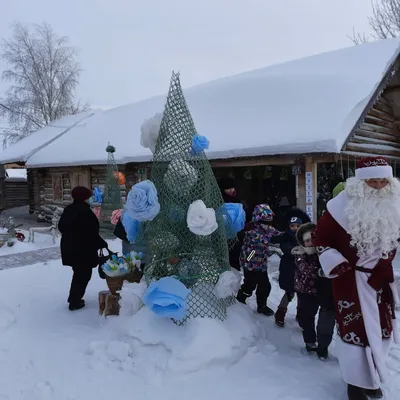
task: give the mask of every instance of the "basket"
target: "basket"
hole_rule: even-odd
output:
[[[125,275],[118,277],[110,277],[106,275],[106,282],[110,292],[114,295],[116,295],[118,291],[120,291],[122,288],[124,281],[128,281],[130,283],[139,283],[143,275],[143,272],[136,268],[135,270]]]

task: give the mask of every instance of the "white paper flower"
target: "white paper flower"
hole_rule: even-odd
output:
[[[190,205],[188,210],[187,217],[187,224],[190,231],[195,234],[201,236],[207,236],[213,233],[218,227],[218,223],[217,225],[215,210],[211,208],[207,208],[202,200],[197,200]]]
[[[236,295],[240,288],[241,284],[241,274],[236,270],[231,269],[230,271],[226,271],[220,274],[218,281],[214,289],[214,293],[218,299],[222,299],[226,298],[230,296]]]
[[[143,123],[141,127],[141,138],[140,142],[142,146],[151,150],[153,154],[154,154],[159,133],[162,119],[164,115],[161,113],[156,113],[152,118],[146,119]]]
[[[126,316],[131,316],[135,314],[142,308],[143,304],[141,299],[148,288],[143,278],[140,283],[129,283],[125,282],[120,292],[121,299],[120,299],[119,303],[121,307],[120,314]]]

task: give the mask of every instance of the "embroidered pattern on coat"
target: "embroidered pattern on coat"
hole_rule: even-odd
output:
[[[344,326],[348,326],[350,323],[354,321],[359,321],[357,320],[362,319],[362,313],[360,312],[356,312],[358,313],[350,313],[344,316],[343,320],[343,324]]]
[[[340,314],[342,313],[343,309],[348,309],[355,305],[355,304],[356,303],[343,300],[339,300],[338,303],[338,310]]]
[[[341,338],[346,342],[360,346],[365,346],[361,341],[361,340],[354,332],[350,332],[346,334]]]

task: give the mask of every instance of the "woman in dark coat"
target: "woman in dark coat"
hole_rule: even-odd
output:
[[[224,178],[219,181],[219,185],[224,203],[241,203],[236,196],[236,184],[234,178]],[[229,254],[229,258],[230,266],[240,271],[240,265],[239,261],[241,249],[245,233],[243,229],[242,231],[237,233],[238,242],[230,249]]]
[[[92,211],[88,202],[92,194],[88,188],[77,186],[72,191],[73,203],[67,206],[62,214],[58,224],[58,228],[62,236],[61,241],[61,253],[63,265],[71,266],[73,270],[73,276],[68,299],[69,307],[71,311],[82,309],[85,305],[83,298],[88,284],[92,275],[92,269],[98,265],[99,261],[98,251],[103,248],[107,248],[107,243],[99,236],[99,221]]]

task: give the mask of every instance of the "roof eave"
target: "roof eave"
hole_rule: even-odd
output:
[[[377,101],[392,79],[398,68],[398,63],[400,59],[400,47],[399,47],[392,63],[388,66],[384,75],[380,82],[373,93],[370,99],[364,108],[358,119],[351,130],[343,144],[341,150],[341,152],[345,151],[346,146],[353,137],[356,131],[359,127],[364,121],[367,115],[373,107]]]

